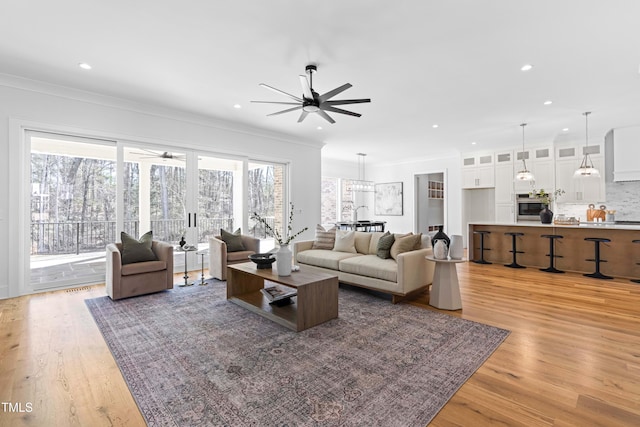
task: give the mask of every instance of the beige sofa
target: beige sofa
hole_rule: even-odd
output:
[[[355,242],[356,253],[345,252],[323,249],[312,249],[314,241],[304,241],[294,242],[294,258],[296,263],[304,268],[337,274],[340,282],[391,294],[393,303],[398,302],[408,295],[416,293],[427,288],[432,283],[434,268],[434,263],[425,259],[426,255],[432,255],[432,248],[426,248],[400,253],[397,257],[397,262],[394,258],[383,259],[376,256],[378,241],[384,233],[380,232],[364,232],[356,231]]]
[[[238,263],[249,262],[248,256],[259,252],[260,244],[260,240],[251,236],[243,235],[241,237],[245,249],[244,251],[228,252],[226,243],[222,240],[220,236],[209,237],[209,272],[212,277],[221,280],[226,280],[227,269],[227,265]]]
[[[106,246],[106,291],[109,297],[114,300],[161,291],[173,288],[173,246],[165,242],[153,241],[151,249],[157,257],[156,261],[139,262],[123,265],[121,255],[122,243],[111,243]]]

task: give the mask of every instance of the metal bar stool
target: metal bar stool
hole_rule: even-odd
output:
[[[555,258],[562,258],[563,256],[555,254],[555,239],[561,239],[564,237],[561,235],[546,234],[539,237],[550,239],[549,240],[550,243],[549,254],[545,255],[550,257],[550,264],[548,268],[540,269],[542,271],[552,273],[566,273],[562,271],[555,268]]]
[[[473,231],[474,234],[479,234],[480,236],[480,259],[478,260],[473,260],[473,262],[481,264],[492,264],[492,263],[485,260],[484,257],[484,251],[487,250],[492,250],[489,248],[485,248],[484,245],[484,238],[486,234],[490,234],[491,232],[489,231],[481,230],[479,231]]]
[[[516,260],[516,256],[520,253],[521,254],[526,252],[522,251],[518,251],[516,245],[516,238],[519,236],[523,236],[524,234],[525,233],[517,232],[506,232],[503,234],[507,235],[511,235],[512,239],[512,250],[510,251],[513,255],[513,260],[511,264],[505,265],[506,267],[515,268],[526,268],[526,267],[518,264]]]
[[[638,283],[640,283],[640,279],[631,279],[631,282]],[[632,243],[640,243],[640,240],[633,240]],[[640,262],[637,262],[636,265],[640,265]]]
[[[583,240],[594,242],[595,246],[595,258],[591,259],[585,259],[588,261],[595,262],[595,266],[596,270],[594,273],[584,274],[584,276],[601,279],[613,279],[613,277],[605,275],[600,272],[600,263],[608,261],[601,259],[600,254],[600,243],[607,243],[612,241],[606,238],[586,238]]]

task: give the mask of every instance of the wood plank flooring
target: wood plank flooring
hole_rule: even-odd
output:
[[[461,388],[432,422],[432,426],[640,426],[640,285],[625,280],[601,281],[576,274],[553,275],[533,269],[515,270],[499,265],[462,264],[457,264],[464,310],[446,313],[452,315],[508,329],[512,333],[481,368]],[[72,291],[58,291],[0,301],[0,426],[144,426],[144,421],[112,357],[83,300],[104,295],[104,286],[91,286]],[[426,291],[409,303],[431,310]],[[32,412],[26,412],[26,403],[32,403]],[[13,411],[1,402],[13,403]],[[24,412],[16,412],[18,402]]]

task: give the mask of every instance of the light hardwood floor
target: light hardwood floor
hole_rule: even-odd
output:
[[[553,275],[532,269],[514,270],[498,265],[483,266],[471,263],[458,264],[463,310],[448,314],[508,329],[512,333],[489,359],[461,388],[432,422],[433,426],[475,426],[492,425],[515,426],[640,426],[640,285],[624,280],[601,281],[576,274]],[[0,426],[142,426],[144,421],[101,335],[82,300],[104,295],[104,286],[94,286],[72,291],[59,291],[0,301],[0,402],[31,403],[33,412],[15,413],[0,409]],[[410,303],[431,310],[426,292]]]

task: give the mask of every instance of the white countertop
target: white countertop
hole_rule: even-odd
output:
[[[470,222],[469,225],[484,225],[507,226],[514,227],[512,226],[525,227],[542,227],[573,228],[611,229],[622,230],[640,230],[640,225],[635,225],[617,224],[609,222],[582,222],[577,225],[567,225],[547,224],[543,224],[537,221],[522,221],[514,223],[504,222],[481,221],[477,222]]]

